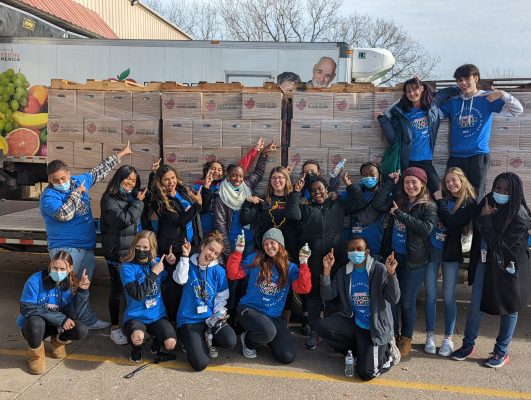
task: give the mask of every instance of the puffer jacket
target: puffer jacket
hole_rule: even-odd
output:
[[[119,193],[112,195],[108,195],[101,198],[101,214],[100,221],[101,227],[102,247],[105,258],[114,261],[119,261],[121,257],[126,255],[132,243],[135,236],[138,232],[138,222],[142,215],[144,208],[144,203],[134,197],[131,202],[125,194]]]

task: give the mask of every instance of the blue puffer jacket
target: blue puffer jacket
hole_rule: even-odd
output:
[[[378,120],[386,138],[391,144],[395,143],[397,137],[400,137],[401,143],[401,171],[403,171],[408,167],[410,150],[412,142],[412,134],[410,122],[405,114],[408,110],[402,110],[398,105],[399,101],[389,107],[385,114],[379,117]],[[428,116],[430,140],[430,146],[433,153],[440,124],[440,122],[444,117],[439,107],[443,103],[453,97],[459,95],[460,91],[457,87],[450,87],[438,91],[435,95],[428,111]]]

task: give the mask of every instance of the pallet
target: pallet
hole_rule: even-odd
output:
[[[110,91],[121,91],[144,92],[161,92],[161,82],[149,82],[145,85],[133,82],[127,81],[99,80],[87,79],[86,83],[79,83],[62,79],[51,79],[51,89],[70,90],[87,90]]]

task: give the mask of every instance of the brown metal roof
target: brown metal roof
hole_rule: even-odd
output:
[[[18,1],[52,16],[85,30],[93,33],[102,38],[113,39],[118,39],[117,35],[97,13],[71,0],[18,0]]]

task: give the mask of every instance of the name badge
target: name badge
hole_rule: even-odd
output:
[[[148,299],[145,301],[145,305],[147,309],[155,307],[157,304],[157,300],[155,299]]]
[[[208,306],[206,305],[201,305],[197,307],[197,313],[199,314],[206,313],[208,310]]]
[[[483,249],[481,251],[481,262],[485,263],[487,260],[486,261],[487,255],[487,250]]]

